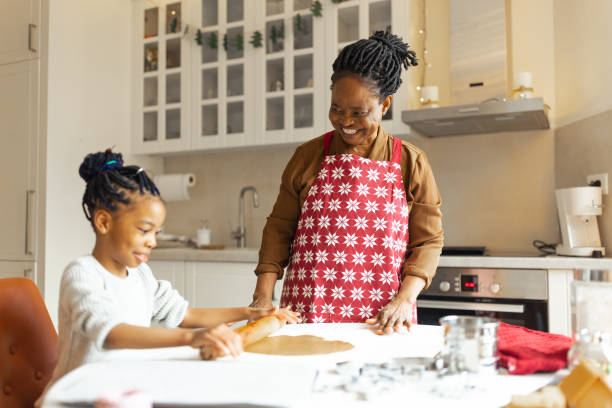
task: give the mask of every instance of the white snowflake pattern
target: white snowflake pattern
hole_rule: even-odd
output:
[[[396,290],[392,290],[388,292],[389,298],[389,299],[393,299],[396,296],[397,292]]]
[[[327,177],[329,172],[327,168],[321,168],[319,172],[319,178],[321,179],[325,179]]]
[[[327,261],[327,257],[328,255],[326,251],[324,250],[318,250],[315,255],[316,262],[319,263],[323,263]]]
[[[386,197],[388,194],[387,188],[383,186],[379,186],[375,188],[375,190],[374,194],[377,198]]]
[[[317,315],[316,315],[312,318],[312,322],[315,323],[325,323],[326,321],[326,320],[323,316]]]
[[[344,298],[344,289],[340,286],[336,287],[334,287],[331,292],[331,296],[336,300]]]
[[[292,263],[299,263],[301,258],[301,254],[297,251],[292,254]]]
[[[300,217],[299,221],[298,219],[297,230],[300,230],[303,224],[303,219]],[[305,204],[308,202],[306,201],[303,203]]]
[[[395,245],[395,241],[393,237],[391,236],[384,236],[383,239],[382,246],[386,248],[391,248]]]
[[[363,306],[359,308],[359,316],[364,319],[368,319],[368,318],[372,317],[372,307],[368,305],[363,305]]]
[[[349,170],[349,176],[354,178],[358,178],[361,177],[362,173],[362,172],[361,168],[357,167],[351,167]]]
[[[309,191],[308,196],[313,196],[317,194],[318,190],[318,189],[317,185],[312,185]]]
[[[368,188],[367,184],[359,184],[357,187],[357,192],[360,196],[365,195],[367,195],[369,192],[369,186]]]
[[[401,208],[401,213],[402,217],[408,217],[409,215],[409,211],[408,206],[404,205]]]
[[[346,202],[348,211],[355,211],[359,210],[359,202],[355,199],[350,199]]]
[[[376,161],[375,163],[380,167],[386,167],[389,162],[383,161]]]
[[[292,291],[292,295],[293,297],[297,297],[299,294],[300,288],[297,286],[293,286]]]
[[[314,258],[314,255],[312,251],[309,250],[305,252],[303,258],[304,263],[309,263],[313,262]]]
[[[324,201],[321,199],[315,199],[312,203],[312,210],[315,211],[321,211],[322,207],[323,209]]]
[[[321,228],[329,228],[329,227],[331,223],[330,217],[328,215],[324,215],[318,218],[320,219],[318,221],[320,229]]]
[[[295,311],[299,313],[304,313],[305,309],[305,306],[302,302],[298,302],[295,306]]]
[[[350,189],[351,185],[348,183],[342,183],[338,188],[338,193],[341,194],[346,195],[350,193]]]
[[[308,201],[304,201],[303,205],[302,206],[302,212],[305,212],[308,208]]]
[[[332,178],[337,179],[339,179],[343,177],[343,170],[341,167],[337,167],[337,168],[332,169]]]
[[[339,229],[342,228],[346,229],[349,225],[349,220],[347,216],[338,216],[336,220],[336,224]]]
[[[400,221],[396,220],[394,220],[393,222],[392,220],[391,230],[395,233],[399,232],[402,228],[402,224]]]
[[[322,285],[317,285],[314,290],[314,294],[315,298],[319,298],[318,297],[322,298],[325,296],[326,292],[326,288]]]
[[[391,262],[391,263],[394,268],[398,268],[402,263],[402,258],[400,257],[394,257]]]
[[[332,314],[334,313],[334,306],[331,304],[327,304],[327,303],[321,306],[321,313]]]
[[[381,265],[384,263],[385,255],[382,253],[374,253],[371,258],[371,263],[377,266]]]
[[[401,239],[397,239],[395,244],[394,249],[397,251],[404,249],[405,249],[406,245],[406,244],[405,240]]]
[[[380,274],[380,281],[383,283],[390,284],[394,279],[394,275],[392,272],[388,271],[387,271]]]
[[[297,274],[297,279],[302,280],[305,278],[306,274],[306,269],[304,268],[299,268]]]
[[[393,172],[391,171],[384,174],[384,181],[387,182],[391,183],[395,182],[396,178],[396,174]]]
[[[331,246],[336,246],[340,238],[337,233],[333,233],[333,232],[326,236],[326,243]]]
[[[334,255],[334,259],[333,259],[336,263],[337,264],[344,264],[346,261],[347,254],[343,251],[337,251]]]
[[[365,262],[365,253],[359,252],[355,252],[353,255],[353,263],[356,265],[363,265]]]
[[[376,244],[377,238],[373,235],[366,234],[363,238],[363,244],[364,244],[366,248],[373,248]]]
[[[345,236],[345,243],[347,246],[354,247],[355,244],[357,244],[357,236],[354,234],[348,234],[346,235]]]
[[[362,299],[361,298],[364,296],[364,289],[360,287],[354,287],[351,291],[350,297],[351,297],[353,301],[357,301]]]
[[[368,226],[368,220],[364,217],[357,217],[355,220],[355,226],[357,229],[361,229],[365,230]]]
[[[331,155],[332,156],[326,156],[325,158],[325,162],[329,164],[331,164],[335,162],[336,160],[335,156]]]
[[[304,219],[304,226],[306,229],[310,229],[314,227],[314,218],[309,216]]]
[[[345,282],[350,283],[352,283],[355,278],[355,272],[352,270],[351,270],[348,269],[343,272],[342,273],[342,278]]]
[[[302,234],[298,236],[296,240],[297,240],[297,245],[299,246],[303,246],[307,244],[307,236],[304,234]]]
[[[393,197],[399,199],[403,197],[404,193],[404,191],[398,188],[395,188],[393,191]]]
[[[392,202],[388,202],[384,204],[384,211],[388,214],[392,214],[396,211],[396,207],[394,203]]]
[[[344,317],[351,317],[353,313],[353,308],[349,305],[344,305],[340,307],[340,314]]]
[[[374,273],[370,270],[363,270],[365,271],[361,272],[361,281],[365,283],[369,283],[373,281],[374,279]]]
[[[376,230],[383,230],[387,227],[386,226],[387,221],[383,218],[376,218],[374,221],[374,225],[373,225]]]
[[[324,184],[322,187],[322,193],[326,195],[333,194],[334,191],[333,186],[332,184]]]
[[[335,273],[336,275],[336,271],[332,268],[326,268],[324,272],[323,278],[327,281],[332,281],[336,278]]]
[[[331,199],[329,203],[329,210],[332,211],[337,211],[340,209],[341,205],[341,201],[338,199]]]
[[[317,272],[316,268],[313,268],[310,272],[310,277],[313,281],[314,280],[317,278],[318,270]]]
[[[378,171],[375,169],[371,169],[367,171],[367,176],[366,176],[370,181],[374,181],[378,180],[379,175],[380,175]]]
[[[289,287],[285,285],[283,288],[282,293],[282,297],[287,297],[289,294],[290,289]]]
[[[312,296],[313,290],[312,286],[308,285],[307,285],[302,288],[303,296],[303,297],[308,298]]]
[[[352,159],[352,155],[350,154],[344,154],[340,156],[340,160],[343,162],[350,162]]]
[[[317,232],[316,232],[311,235],[311,243],[313,246],[317,246],[320,242],[320,234]]]
[[[376,212],[378,209],[378,204],[374,201],[369,201],[365,203],[365,208],[368,212],[368,213],[372,212]]]
[[[383,296],[383,293],[381,289],[379,288],[373,288],[370,292],[370,296],[369,296],[372,301],[378,301],[382,300]]]

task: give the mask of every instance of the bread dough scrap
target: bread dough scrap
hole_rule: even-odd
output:
[[[290,336],[284,335],[268,337],[246,347],[244,351],[253,353],[273,355],[284,355],[291,356],[327,354],[352,350],[355,346],[350,343],[336,340],[329,341],[317,336],[309,335]]]

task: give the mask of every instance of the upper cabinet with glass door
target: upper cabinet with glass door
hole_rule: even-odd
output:
[[[409,9],[409,2],[404,0],[345,0],[328,8],[330,12],[326,13],[326,40],[329,44],[327,50],[325,68],[325,77],[330,78],[332,72],[332,65],[340,50],[346,45],[363,38],[367,38],[376,31],[390,31],[408,41],[409,35],[407,24]],[[410,81],[405,70],[402,75],[403,82],[398,91],[393,97],[392,106],[384,117],[382,125],[385,130],[396,136],[408,134],[410,129],[401,120],[400,111],[408,107],[408,88]],[[326,87],[326,100],[328,105],[331,97],[331,91]]]
[[[313,15],[311,8],[312,0],[259,0],[257,27],[261,26],[264,30],[263,58],[258,59],[257,80],[257,113],[260,144],[273,144],[308,140],[321,134],[324,130],[325,117],[324,96],[324,68],[325,54],[324,19]]]
[[[188,17],[188,12],[183,1],[159,1],[150,1],[136,2],[137,30],[134,68],[136,72],[134,83],[135,120],[133,126],[136,153],[162,153],[186,150],[190,145],[190,115],[188,79],[190,54],[188,41],[183,34]]]
[[[255,136],[253,108],[254,94],[254,64],[249,40],[253,30],[255,1],[250,0],[193,0],[194,24],[200,44],[194,42],[194,51],[192,59],[192,102],[194,115],[192,123],[193,135],[193,148],[199,149],[204,148],[229,147],[255,144]]]

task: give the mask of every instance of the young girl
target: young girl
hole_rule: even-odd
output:
[[[92,254],[78,258],[67,266],[61,279],[59,313],[59,359],[49,385],[80,365],[98,360],[112,358],[113,350],[179,346],[203,347],[208,345],[223,355],[237,356],[242,350],[241,339],[225,323],[248,319],[254,320],[265,315],[276,313],[290,323],[297,323],[297,314],[284,309],[272,308],[247,308],[201,309],[189,308],[186,300],[166,281],[157,281],[146,263],[165,219],[166,208],[158,190],[142,168],[123,165],[122,155],[108,151],[87,155],[78,172],[87,184],[82,203],[83,209],[95,232],[96,240]],[[162,327],[151,327],[151,321]]]

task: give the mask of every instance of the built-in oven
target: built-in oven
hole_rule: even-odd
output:
[[[492,269],[445,267],[439,267],[429,287],[417,298],[418,316],[418,324],[438,324],[440,318],[447,315],[464,315],[493,317],[510,324],[521,326],[536,330],[548,331],[548,298],[547,271],[538,269]]]

